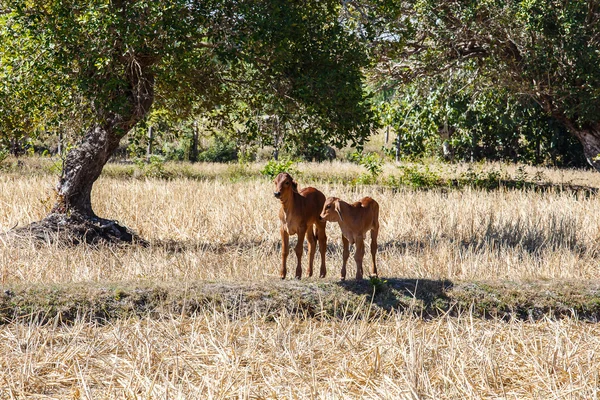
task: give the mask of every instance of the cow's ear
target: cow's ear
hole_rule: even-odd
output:
[[[335,211],[336,211],[341,221],[343,222],[343,219],[341,209],[340,202],[338,199],[334,204]]]
[[[298,185],[296,181],[292,180],[292,187],[294,192],[298,193]]]

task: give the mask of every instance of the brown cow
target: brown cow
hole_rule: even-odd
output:
[[[316,238],[318,240],[321,257],[320,278],[325,277],[326,273],[325,259],[326,245],[326,221],[320,220],[319,215],[325,201],[325,196],[318,189],[307,187],[298,192],[298,185],[288,173],[280,173],[274,180],[276,188],[274,194],[281,202],[279,216],[281,223],[280,231],[282,239],[282,261],[279,278],[284,279],[287,273],[287,259],[289,252],[289,236],[297,233],[298,239],[295,249],[297,259],[295,278],[300,279],[302,274],[301,260],[305,235],[308,241],[309,264],[308,275],[312,277],[314,260],[316,249]]]
[[[356,243],[355,260],[357,268],[356,275],[356,280],[361,280],[363,276],[362,264],[364,255],[364,237],[369,230],[371,233],[371,244],[372,266],[370,272],[370,276],[377,276],[376,256],[377,248],[377,239],[379,228],[379,204],[373,199],[367,196],[357,203],[349,204],[338,198],[331,197],[326,200],[320,216],[321,219],[332,222],[338,222],[342,232],[343,250],[343,263],[341,273],[341,279],[345,281],[347,261],[349,256],[349,245]]]

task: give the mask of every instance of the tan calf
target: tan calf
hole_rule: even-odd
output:
[[[362,264],[365,250],[364,247],[364,238],[367,232],[371,231],[371,244],[372,266],[370,272],[370,276],[377,276],[376,258],[377,246],[377,239],[379,228],[379,204],[373,199],[367,196],[357,203],[349,204],[338,198],[331,197],[326,200],[321,213],[320,218],[327,221],[334,222],[338,222],[342,232],[343,250],[343,263],[341,273],[341,279],[345,281],[347,261],[349,256],[349,245],[356,243],[355,260],[357,268],[356,275],[357,280],[362,279],[363,275]]]
[[[279,278],[284,279],[287,273],[287,259],[289,252],[289,236],[297,233],[298,239],[295,249],[297,259],[295,278],[300,279],[302,274],[301,260],[305,235],[308,241],[309,264],[308,275],[312,277],[317,238],[321,257],[320,278],[325,277],[326,273],[325,259],[326,245],[326,221],[320,219],[319,214],[325,202],[325,196],[315,188],[308,187],[298,191],[297,184],[288,173],[280,173],[275,179],[274,183],[276,188],[274,194],[281,202],[281,208],[279,212],[279,217],[281,222],[280,231],[282,239],[282,261]]]

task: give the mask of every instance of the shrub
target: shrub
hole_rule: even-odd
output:
[[[169,173],[165,169],[165,159],[163,156],[155,155],[151,155],[147,161],[143,158],[137,158],[133,160],[141,172],[143,176],[155,178],[169,178]]]
[[[225,162],[236,161],[238,157],[238,150],[236,144],[224,135],[214,135],[212,144],[198,155],[198,161],[209,162]]]
[[[456,184],[460,187],[468,186],[470,187],[482,189],[491,190],[499,188],[503,180],[509,178],[499,171],[481,171],[477,172],[470,166],[466,172],[461,173]]]
[[[431,188],[443,186],[448,183],[440,176],[438,172],[433,170],[427,165],[404,165],[398,167],[400,174],[399,176],[393,176],[387,181],[388,185],[393,187],[408,186],[415,188]]]
[[[287,172],[293,175],[298,172],[294,167],[295,161],[288,159],[279,161],[273,160],[268,161],[264,168],[259,172],[264,176],[268,177],[272,179],[276,177],[280,173]]]
[[[367,174],[362,174],[356,178],[355,183],[364,184],[372,184],[376,182],[379,176],[383,171],[383,159],[376,153],[372,152],[366,153],[359,152],[355,152],[350,155],[351,160],[362,166],[367,170]]]

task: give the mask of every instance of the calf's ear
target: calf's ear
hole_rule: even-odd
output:
[[[340,203],[339,201],[335,201],[334,206],[335,210],[337,213],[341,221],[343,222],[343,219],[341,210]]]
[[[292,181],[292,185],[293,191],[297,193],[298,191],[298,185],[296,181]]]

